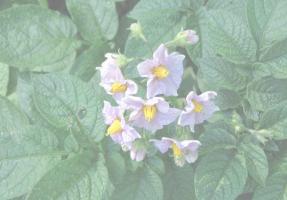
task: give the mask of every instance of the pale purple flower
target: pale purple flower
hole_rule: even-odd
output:
[[[170,138],[164,137],[160,140],[151,140],[154,144],[157,149],[162,153],[167,153],[168,149],[172,149],[173,155],[175,162],[178,166],[183,166],[185,163],[185,161],[189,163],[193,163],[197,160],[198,156],[198,149],[201,145],[201,143],[197,140],[186,140],[180,141]]]
[[[184,111],[181,113],[178,122],[179,125],[184,126],[190,126],[191,131],[194,131],[194,127],[196,124],[200,124],[211,117],[213,113],[219,110],[219,108],[214,104],[213,99],[217,96],[217,92],[210,92],[212,91],[205,92],[200,95],[198,95],[194,92],[192,91],[187,95],[186,100],[187,104]]]
[[[105,123],[109,126],[107,130],[107,135],[109,135],[112,139],[115,142],[122,145],[127,145],[127,146],[136,139],[141,137],[137,131],[126,123],[123,115],[124,111],[121,107],[112,107],[110,103],[105,101],[104,103],[103,114],[105,119]]]
[[[176,120],[180,113],[179,109],[174,108],[170,108],[168,102],[166,102],[163,98],[159,97],[154,97],[150,99],[146,100],[141,99],[143,98],[130,96],[122,100],[124,108],[131,109],[132,111],[129,120],[136,126],[140,128],[144,128],[154,133],[156,131],[163,128],[164,125],[167,125],[171,123]]]
[[[176,52],[169,54],[167,49],[162,43],[157,50],[153,53],[153,58],[144,61],[140,63],[137,67],[140,76],[148,78],[147,85],[147,99],[155,96],[161,94],[168,96],[177,96],[177,91],[182,81],[183,69],[183,61],[185,56],[180,54]]]
[[[147,151],[145,147],[140,147],[134,144],[132,144],[131,147],[130,151],[130,155],[131,159],[139,162],[140,161],[144,160],[144,159],[146,155]]]
[[[199,37],[196,33],[195,31],[190,29],[191,30],[186,30],[181,32],[182,35],[186,37],[186,39],[187,43],[191,44],[195,44],[199,41]]]
[[[116,60],[113,55],[114,54],[106,54],[107,59],[102,63],[102,67],[98,68],[101,74],[101,80],[100,85],[105,89],[108,94],[112,95],[117,102],[118,102],[124,97],[130,95],[136,94],[138,89],[138,88],[135,82],[131,80],[126,80],[122,74],[120,68],[117,64]]]

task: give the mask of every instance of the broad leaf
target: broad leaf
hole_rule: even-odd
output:
[[[253,108],[261,111],[265,111],[265,110],[273,107],[279,103],[285,100],[287,100],[287,92],[286,87],[287,83],[287,79],[275,79],[271,77],[266,77],[259,80],[256,80],[251,83],[248,87],[247,94],[247,98]]]
[[[264,76],[268,76],[272,75],[276,78],[287,78],[287,39],[284,40],[276,43],[272,46],[264,51],[260,56],[260,62],[255,64],[254,67],[255,76],[263,77]]]
[[[73,20],[76,24],[80,32],[84,39],[88,40],[91,44],[97,44],[102,38],[111,39],[114,37],[117,32],[118,26],[118,17],[114,1],[110,0],[67,0],[66,3]]]
[[[129,16],[138,21],[139,21],[142,26],[145,37],[146,35],[147,42],[142,42],[142,41],[131,38],[128,39],[125,50],[128,56],[144,57],[151,53],[150,50],[157,48],[160,44],[168,41],[172,39],[182,28],[186,26],[188,10],[186,9],[190,7],[190,2],[183,0],[145,0],[138,3],[132,11]],[[142,44],[139,47],[138,44]]]
[[[75,49],[78,45],[78,43],[75,39],[76,29],[73,23],[66,17],[59,15],[59,13],[38,6],[30,5],[25,6],[19,6],[8,9],[0,13],[0,17],[1,25],[0,30],[1,34],[0,39],[0,49],[1,53],[0,57],[0,61],[16,67],[22,70],[53,71],[61,70],[72,65],[75,55]]]
[[[214,51],[218,54],[231,61],[238,63],[246,63],[249,61],[254,61],[256,54],[256,44],[251,35],[248,29],[247,24],[239,17],[229,12],[224,11],[220,10],[221,11],[210,11],[208,14],[209,19],[208,30],[208,35],[210,44]]]
[[[198,74],[199,83],[202,90],[214,90],[218,91],[220,89],[226,89],[238,91],[245,88],[249,80],[251,75],[249,71],[245,68],[240,65],[236,65],[221,58],[217,57],[208,57],[200,59],[199,64],[200,62],[200,68]]]
[[[103,102],[101,94],[96,91],[87,83],[83,82],[75,77],[61,74],[50,74],[48,75],[35,75],[33,78],[33,101],[39,113],[52,125],[57,128],[67,129],[76,128],[95,139],[97,141],[101,140],[104,136],[105,128],[103,117],[101,113]]]
[[[196,170],[195,177],[195,192],[198,199],[203,200],[233,200],[243,191],[244,187],[247,177],[247,172],[244,157],[239,154],[234,154],[229,152],[217,151],[206,155],[199,163]]]
[[[1,63],[0,64],[0,95],[5,96],[7,92],[8,83],[9,79],[9,69],[8,65]]]
[[[204,153],[212,152],[216,150],[223,149],[232,149],[236,148],[236,139],[233,134],[232,130],[230,130],[226,124],[222,123],[218,123],[214,124],[211,124],[206,127],[206,129],[200,137],[199,139],[202,143],[202,147],[200,149],[201,152]]]
[[[121,199],[130,200],[163,200],[163,188],[160,177],[153,171],[152,170],[148,168],[143,168],[145,169],[140,169],[134,174],[129,174],[124,181],[119,184],[115,191],[112,199],[115,200],[123,200]]]
[[[261,129],[266,129],[271,132],[273,138],[276,139],[282,140],[283,139],[287,139],[287,132],[286,134],[287,126],[287,107],[286,102],[281,104],[280,104],[272,109],[267,110],[263,115],[260,121],[259,120],[259,125]]]
[[[114,186],[109,182],[108,172],[104,164],[102,159],[96,160],[97,155],[92,152],[83,152],[75,156],[60,163],[46,174],[33,188],[28,196],[27,200],[51,200],[49,199],[58,200],[100,200],[107,199],[112,192]]]
[[[193,168],[189,165],[185,165],[187,166],[181,168],[175,167],[170,169],[166,174],[165,178],[163,179],[164,185],[164,189],[165,193],[164,198],[166,200],[186,200],[195,199],[193,180],[194,178],[194,172]]]
[[[268,175],[268,164],[267,157],[265,153],[261,147],[257,145],[252,143],[252,141],[246,140],[245,140],[240,144],[239,149],[244,153],[246,160],[246,165],[250,176],[258,183],[262,185],[264,185],[267,177]]]
[[[284,0],[249,0],[247,8],[247,14],[252,33],[254,37],[258,43],[260,48],[268,46],[272,43],[278,41],[282,41],[280,40],[286,39],[286,35],[287,27],[286,29],[287,21],[286,15],[287,7],[287,2]]]
[[[0,150],[0,197],[2,199],[8,199],[20,196],[28,192],[33,185],[40,179],[42,175],[57,163],[59,162],[63,152],[57,149],[58,142],[56,137],[50,132],[40,127],[32,127],[28,126],[27,118],[13,105],[7,100],[1,97],[0,98]]]
[[[242,99],[240,95],[238,93],[231,90],[222,89],[217,92],[216,104],[220,109],[221,110],[225,110],[238,107],[240,104]]]
[[[287,174],[283,172],[279,172],[274,174],[267,179],[267,182],[265,187],[259,187],[255,190],[255,194],[254,195],[253,200],[286,200],[287,198]]]

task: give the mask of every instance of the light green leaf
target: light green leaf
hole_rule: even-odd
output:
[[[208,15],[209,19],[208,30],[208,35],[210,44],[214,51],[228,60],[238,63],[247,63],[255,60],[256,54],[256,44],[251,35],[248,29],[247,24],[239,17],[233,13],[221,10],[216,11],[209,11]]]
[[[7,131],[7,133],[11,131],[16,131],[27,125],[28,125],[28,120],[24,114],[18,110],[19,109],[5,98],[0,96],[0,120],[1,118],[0,124],[0,128],[1,132],[5,135],[5,131]]]
[[[222,123],[215,123],[217,124],[212,124],[208,125],[202,135],[201,135],[199,140],[201,141],[202,145],[201,149],[200,147],[200,152],[203,153],[208,153],[216,151],[214,150],[225,149],[232,149],[236,148],[236,139],[233,134],[232,132],[233,132],[226,124]]]
[[[278,172],[274,174],[267,179],[267,182],[265,187],[259,187],[255,190],[255,194],[254,195],[253,200],[287,200],[287,174],[283,172]]]
[[[198,74],[199,83],[201,90],[213,90],[217,91],[220,89],[227,89],[237,91],[244,89],[250,79],[251,75],[247,68],[243,67],[244,66],[234,64],[223,59],[218,57],[209,57],[205,58],[199,59],[200,67]]]
[[[126,43],[125,52],[129,57],[145,57],[149,54],[162,43],[166,42],[174,38],[179,31],[186,26],[186,23],[188,11],[187,8],[191,7],[190,6],[189,2],[184,0],[146,0],[144,1],[140,1],[131,12],[129,16],[138,21],[141,25],[143,29],[143,32],[147,40],[146,43],[136,39],[130,37]],[[137,44],[141,44],[140,46]]]
[[[74,128],[80,129],[81,133],[83,131],[97,141],[101,140],[104,136],[105,126],[101,110],[103,106],[103,101],[102,96],[87,83],[83,82],[75,77],[62,74],[50,74],[48,75],[35,75],[32,80],[33,84],[33,101],[37,110],[50,124],[57,128],[69,129]]]
[[[253,108],[261,111],[265,111],[270,108],[271,108],[285,100],[287,100],[287,92],[286,87],[287,83],[287,79],[277,79],[270,77],[266,77],[259,80],[254,81],[248,85],[247,92],[247,98]]]
[[[170,169],[163,180],[164,184],[164,192],[165,190],[164,196],[164,200],[186,200],[195,199],[194,189],[193,181],[194,183],[194,172],[193,168],[189,165],[187,165],[181,168],[177,167],[175,167]]]
[[[52,200],[50,199],[57,200],[101,200],[108,199],[113,190],[113,186],[109,180],[108,173],[106,168],[102,159],[96,160],[96,155],[94,155],[94,152],[84,152],[79,154],[60,163],[46,174],[33,188],[28,196],[27,200]]]
[[[249,0],[247,7],[247,14],[252,33],[254,37],[259,45],[260,49],[270,46],[273,42],[277,42],[283,40],[287,38],[286,34],[287,28],[287,20],[286,16],[287,10],[287,2],[284,0]]]
[[[259,125],[260,129],[267,129],[267,131],[270,131],[272,135],[272,138],[280,140],[287,139],[287,131],[286,133],[287,127],[287,106],[285,101],[285,103],[283,102],[283,103],[278,105],[273,108],[266,111],[263,115],[259,122]]]
[[[28,126],[28,120],[17,108],[4,98],[0,97],[0,150],[0,170],[1,174],[0,185],[0,199],[8,199],[20,196],[28,192],[33,185],[40,179],[42,175],[59,161],[63,153],[57,149],[58,142],[56,137],[51,132],[39,127],[32,127]]]
[[[259,77],[268,76],[272,76],[276,78],[287,78],[287,39],[283,40],[285,41],[281,41],[277,43],[276,43],[269,48],[262,52],[260,56],[260,62],[255,64],[254,67],[255,76]]]
[[[265,184],[266,179],[268,175],[268,163],[266,155],[263,149],[259,146],[246,139],[247,140],[244,140],[240,143],[239,150],[243,152],[245,156],[246,160],[246,164],[249,174],[258,184],[263,185]]]
[[[84,81],[88,81],[92,78],[95,73],[96,67],[101,66],[99,65],[103,62],[105,53],[109,51],[107,44],[102,42],[98,42],[97,44],[82,52],[76,59],[74,64],[71,69],[71,74],[72,74],[79,77]]]
[[[63,68],[71,66],[75,55],[75,49],[79,44],[75,39],[76,33],[76,29],[73,23],[67,18],[54,11],[33,5],[26,5],[24,6],[16,6],[1,12],[0,17],[1,25],[0,30],[1,34],[0,39],[0,61],[16,67],[22,70],[51,71],[62,70]]]
[[[129,174],[123,182],[119,184],[118,189],[117,187],[115,191],[112,199],[115,200],[123,200],[121,199],[130,200],[163,200],[163,188],[160,177],[153,171],[149,168],[143,168],[138,170],[135,174]]]
[[[217,97],[215,101],[217,106],[221,109],[219,110],[225,110],[238,107],[240,104],[242,99],[240,95],[238,93],[231,90],[222,89],[222,90],[217,91],[218,96]]]
[[[66,3],[73,20],[76,24],[83,38],[87,40],[93,44],[95,44],[99,41],[104,37],[109,40],[113,38],[117,32],[118,26],[118,17],[114,1],[110,0],[67,0]]]
[[[57,149],[58,141],[54,134],[40,127],[19,127],[18,131],[3,132],[6,134],[0,136],[0,147],[2,150],[0,153],[0,169],[1,173],[0,188],[0,199],[7,199],[19,196],[27,193],[44,174],[61,160],[61,156],[65,153]]]
[[[229,152],[218,151],[209,154],[202,159],[199,163],[196,170],[195,175],[195,192],[198,199],[203,200],[233,200],[243,191],[244,187],[247,177],[247,173],[244,156],[238,154],[234,155],[233,153]]]
[[[8,65],[1,63],[0,64],[0,95],[5,96],[7,92],[8,83],[9,79],[9,69]]]

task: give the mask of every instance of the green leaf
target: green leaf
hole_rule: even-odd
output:
[[[214,150],[225,149],[232,149],[236,148],[236,138],[233,136],[232,131],[226,124],[222,123],[217,123],[215,124],[211,124],[206,127],[206,129],[200,137],[199,141],[200,140],[202,144],[202,148],[201,146],[200,151],[202,153],[208,153],[216,151]]]
[[[117,187],[115,191],[112,199],[115,200],[123,200],[121,199],[130,200],[162,200],[163,198],[163,188],[160,177],[153,171],[149,168],[143,168],[138,170],[135,174],[129,174],[123,182],[119,184],[118,189]]]
[[[218,95],[215,101],[217,106],[219,106],[220,110],[225,110],[235,108],[239,106],[241,102],[242,99],[240,95],[237,93],[231,90],[222,89],[217,92]]]
[[[64,153],[57,148],[58,142],[56,137],[50,132],[40,127],[30,127],[26,118],[22,113],[7,100],[1,97],[0,98],[0,119],[1,117],[0,126],[0,169],[1,173],[0,186],[0,199],[8,199],[20,196],[28,192],[39,179],[52,167],[59,162],[63,154]]]
[[[287,78],[287,39],[283,40],[285,41],[281,41],[277,43],[276,43],[269,48],[262,52],[260,56],[260,62],[255,64],[254,67],[255,76],[259,77],[268,76],[272,76],[276,78]]]
[[[265,187],[259,187],[255,190],[255,194],[254,195],[253,200],[286,200],[287,198],[287,174],[283,172],[278,172],[274,174],[267,179],[267,182]]]
[[[249,174],[258,184],[263,185],[265,184],[266,179],[268,175],[268,169],[269,169],[266,155],[263,149],[259,146],[246,139],[240,143],[239,150],[243,152],[245,156],[246,160],[246,164]]]
[[[270,131],[273,137],[272,138],[280,140],[287,139],[287,135],[286,131],[287,127],[287,107],[286,102],[283,102],[283,103],[276,106],[275,107],[270,109],[265,112],[259,122],[259,128],[262,129],[267,129],[267,131]]]
[[[217,151],[209,154],[202,159],[199,163],[196,170],[195,175],[195,192],[198,199],[203,200],[233,200],[243,191],[244,187],[247,177],[247,172],[244,157],[239,154],[235,154],[228,152]]]
[[[79,43],[75,40],[76,29],[73,23],[67,17],[61,16],[57,12],[37,6],[31,5],[26,6],[16,6],[1,12],[0,17],[1,25],[0,30],[1,34],[0,39],[0,49],[1,53],[0,57],[0,61],[16,67],[22,70],[51,71],[57,71],[72,65],[76,53],[75,50]]]
[[[287,100],[287,92],[286,87],[287,83],[287,79],[277,79],[270,77],[266,77],[259,80],[256,80],[249,84],[247,90],[247,98],[253,108],[261,111],[265,111],[267,109],[271,108],[285,100]]]
[[[73,20],[77,26],[83,38],[95,45],[99,41],[104,37],[109,40],[113,38],[117,32],[118,28],[118,17],[114,1],[110,0],[104,0],[106,1],[98,0],[67,0],[66,3]]]
[[[200,66],[198,74],[199,83],[201,90],[214,90],[218,91],[220,89],[227,89],[235,91],[241,90],[245,88],[251,76],[250,71],[240,65],[237,65],[218,57],[206,57],[208,58],[203,58],[199,60]]]
[[[99,200],[108,199],[108,198],[112,192],[113,188],[112,184],[110,183],[107,170],[102,159],[96,160],[96,155],[92,152],[84,152],[79,154],[60,163],[46,174],[33,188],[28,196],[27,200],[51,200],[49,199],[58,200]]]
[[[7,92],[7,90],[9,79],[9,66],[5,64],[1,63],[0,64],[0,95],[5,96]]]
[[[56,128],[67,129],[76,128],[93,138],[94,140],[99,141],[104,137],[105,129],[104,119],[101,113],[101,110],[103,106],[103,101],[102,96],[87,83],[83,82],[75,77],[62,74],[49,74],[47,75],[35,75],[32,80],[33,84],[33,101],[36,108],[43,118]]]
[[[187,8],[191,7],[190,6],[189,2],[184,0],[147,0],[143,1],[140,1],[131,12],[129,16],[138,21],[141,25],[143,29],[143,32],[148,42],[143,42],[139,39],[129,38],[126,44],[125,50],[126,54],[130,57],[144,57],[151,53],[151,51],[158,47],[162,43],[166,42],[174,38],[181,29],[186,27],[186,23],[188,11]],[[140,46],[137,44],[141,44]]]
[[[123,157],[119,152],[113,151],[107,153],[106,158],[107,168],[108,168],[110,172],[110,176],[113,181],[113,183],[119,183],[124,177],[126,173],[126,165],[125,161]]]
[[[79,77],[83,80],[85,81],[89,81],[93,76],[95,73],[97,65],[98,67],[103,62],[105,53],[109,50],[107,44],[102,42],[98,42],[97,44],[82,52],[76,59],[71,69],[71,74],[72,74]]]
[[[26,116],[21,112],[19,111],[17,107],[10,102],[5,98],[0,96],[0,120],[1,118],[0,125],[0,130],[9,132],[12,131],[16,131],[27,125],[28,125],[28,120]]]
[[[20,127],[18,131],[13,131],[7,132],[7,136],[0,136],[0,147],[2,150],[0,154],[0,169],[2,177],[0,181],[0,199],[7,199],[25,194],[31,189],[44,174],[61,160],[61,156],[65,153],[57,149],[58,141],[54,134],[40,127]]]
[[[194,188],[193,181],[194,177],[194,172],[193,168],[189,165],[187,165],[181,168],[177,167],[173,168],[170,169],[163,180],[165,193],[164,194],[164,199],[167,200],[186,200],[195,199],[195,196],[193,188]]]
[[[256,56],[256,44],[251,35],[244,21],[239,17],[231,12],[227,12],[222,10],[216,11],[210,11],[208,14],[209,19],[208,30],[208,35],[210,44],[214,51],[228,60],[238,63],[246,63],[250,61],[254,61]]]
[[[286,35],[287,27],[286,29],[287,21],[286,15],[287,7],[287,2],[284,0],[249,0],[247,6],[247,14],[252,33],[254,37],[258,42],[260,49],[270,45],[271,43],[279,41],[286,39]]]

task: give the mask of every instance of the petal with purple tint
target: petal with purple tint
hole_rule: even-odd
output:
[[[166,153],[172,144],[172,141],[166,140],[151,140],[151,143],[152,141],[154,145],[162,154]]]

